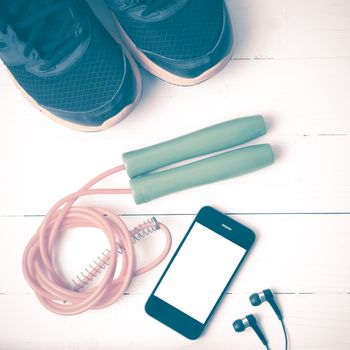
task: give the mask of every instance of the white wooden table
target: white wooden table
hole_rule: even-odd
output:
[[[55,124],[30,106],[15,88],[0,64],[0,231],[0,350],[25,350],[165,349],[260,349],[260,343],[252,331],[238,334],[232,330],[231,321],[252,312],[257,313],[273,349],[283,349],[282,331],[273,311],[266,305],[256,309],[249,305],[248,295],[266,288],[274,288],[284,313],[292,349],[304,350],[346,350],[350,348],[350,14],[350,0],[229,0],[228,3],[236,29],[237,48],[228,67],[214,79],[190,89],[172,86],[144,73],[144,94],[141,102],[132,115],[120,124],[104,132],[91,134],[75,132]],[[53,203],[102,171],[121,163],[122,152],[148,145],[235,117],[260,113],[266,117],[269,127],[268,134],[254,143],[269,142],[275,147],[277,158],[275,165],[246,176],[175,194],[138,207],[131,198],[88,198],[81,202],[87,205],[99,203],[124,215],[131,227],[153,215],[171,228],[174,240],[173,251],[202,205],[213,205],[254,229],[258,236],[255,248],[228,293],[204,336],[196,342],[187,340],[147,316],[142,307],[164,268],[165,262],[149,273],[135,279],[126,295],[110,308],[71,317],[63,317],[50,313],[39,304],[34,294],[25,282],[21,272],[21,258],[24,247]],[[80,231],[69,233],[63,245],[66,273],[77,272],[86,259],[98,253],[97,246],[105,244],[102,233]],[[141,263],[155,255],[162,242],[157,232],[137,245]],[[125,175],[106,182],[111,186],[118,187],[126,182]]]

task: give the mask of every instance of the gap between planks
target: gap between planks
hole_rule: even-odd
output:
[[[259,216],[266,215],[266,216],[271,215],[271,216],[276,215],[350,215],[350,211],[328,212],[315,212],[309,211],[311,212],[248,212],[225,212],[224,214],[232,216],[236,215],[243,216],[250,216],[255,215]],[[198,213],[146,213],[119,213],[118,215],[122,217],[132,217],[165,216],[194,216]],[[44,218],[47,214],[11,214],[7,215],[1,214],[0,218],[40,218],[40,217]]]
[[[350,295],[350,292],[338,292],[334,291],[330,292],[297,292],[281,291],[279,292],[274,292],[274,295],[288,295],[292,296],[299,295],[315,295],[319,296],[334,295]],[[34,292],[14,293],[4,292],[0,292],[0,297],[3,296],[17,296],[28,295],[32,295],[36,294]],[[122,296],[143,295],[149,295],[149,293],[143,292],[126,292],[122,294],[124,295]],[[226,292],[225,295],[249,295],[249,293],[239,292]]]

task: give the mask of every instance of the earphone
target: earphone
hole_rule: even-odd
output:
[[[288,348],[288,339],[282,313],[279,307],[274,298],[274,294],[270,289],[266,289],[259,293],[255,293],[250,296],[249,299],[253,307],[254,306],[258,306],[267,301],[271,306],[281,323],[285,339],[285,350],[289,349]],[[255,317],[255,316],[250,314],[245,317],[241,319],[238,319],[233,322],[233,327],[236,332],[242,332],[248,328],[251,327],[255,332],[265,347],[269,349],[268,342]]]
[[[234,328],[236,332],[242,332],[246,329],[250,327],[253,329],[263,344],[267,347],[268,343],[262,331],[259,326],[257,321],[254,315],[250,314],[251,315],[248,315],[242,319],[237,319],[237,320],[233,322],[233,328]]]
[[[266,289],[259,293],[255,293],[250,296],[249,299],[250,301],[253,306],[258,306],[262,304],[262,303],[266,301],[270,304],[277,316],[279,320],[282,320],[283,318],[281,311],[274,299],[274,295],[270,289]]]

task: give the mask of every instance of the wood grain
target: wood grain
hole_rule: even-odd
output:
[[[61,197],[76,190],[92,177],[109,168],[120,164],[122,152],[166,140],[233,117],[261,113],[265,116],[269,125],[268,134],[253,143],[269,142],[274,147],[277,159],[276,164],[253,174],[181,193],[140,206],[135,206],[132,200],[113,198],[112,202],[120,213],[164,213],[164,207],[167,213],[194,213],[210,197],[213,204],[222,204],[229,212],[350,212],[350,188],[349,183],[350,159],[347,152],[350,147],[350,120],[346,112],[350,109],[350,102],[347,89],[350,79],[349,59],[335,62],[317,60],[302,62],[293,60],[279,61],[234,61],[220,75],[207,83],[191,89],[184,89],[157,82],[152,92],[153,97],[145,98],[132,116],[118,126],[104,133],[88,134],[78,133],[58,126],[32,110],[14,89],[9,89],[5,101],[14,101],[16,109],[5,104],[5,108],[15,114],[4,118],[1,128],[3,135],[2,141],[9,152],[2,151],[0,157],[4,171],[1,175],[0,190],[4,199],[0,204],[0,215],[29,215],[44,214],[53,203]],[[127,186],[126,175],[120,179],[111,181],[107,184],[114,187]],[[201,107],[203,96],[209,96]]]
[[[265,305],[257,310],[249,305],[248,294],[226,296],[221,307],[203,337],[194,342],[185,339],[146,315],[143,309],[146,295],[128,295],[120,302],[102,311],[91,312],[75,317],[58,317],[38,307],[37,301],[30,295],[10,295],[6,297],[0,297],[0,308],[7,317],[2,323],[1,345],[3,349],[11,350],[28,349],[43,350],[49,348],[55,350],[102,349],[111,350],[116,348],[123,349],[164,349],[165,345],[169,349],[200,349],[207,350],[220,347],[220,349],[261,349],[261,342],[251,330],[239,335],[232,330],[232,322],[248,313],[256,312],[262,327],[270,342],[271,347],[283,349],[283,334],[277,319],[270,308]],[[287,316],[286,321],[291,340],[291,349],[313,350],[326,349],[344,350],[350,347],[350,338],[348,333],[350,312],[349,305],[349,295],[330,296],[329,295],[278,295],[278,300]]]
[[[55,124],[29,105],[11,83],[4,66],[0,61],[0,272],[0,350],[73,350],[162,348],[177,349],[257,349],[261,347],[252,331],[235,334],[230,327],[234,319],[253,312],[257,312],[273,349],[283,347],[282,331],[272,311],[267,305],[255,310],[248,303],[248,294],[267,287],[274,289],[284,312],[291,341],[291,349],[306,350],[346,350],[350,348],[350,261],[348,257],[350,241],[350,117],[350,2],[346,0],[226,0],[235,26],[236,49],[229,66],[213,79],[196,87],[184,89],[161,82],[143,71],[143,97],[137,109],[122,123],[106,132],[89,134],[69,130]],[[268,124],[268,134],[252,143],[271,142],[276,154],[276,163],[270,167],[246,176],[172,195],[141,206],[136,206],[131,198],[86,198],[80,204],[106,206],[122,214],[131,227],[154,214],[172,229],[175,249],[200,206],[209,204],[233,216],[256,231],[258,238],[255,248],[237,279],[230,289],[204,337],[194,343],[180,337],[147,316],[143,309],[145,301],[164,268],[165,263],[149,273],[134,280],[127,293],[118,303],[107,309],[67,318],[53,315],[41,306],[21,275],[21,258],[24,247],[52,204],[63,196],[80,188],[82,184],[100,172],[121,163],[122,152],[150,145],[230,118],[260,113],[264,115]],[[99,232],[79,230],[65,234],[59,249],[63,255],[61,267],[66,278],[77,273],[106,243]],[[136,246],[141,265],[158,252],[163,242],[158,232]],[[127,187],[128,180],[125,174],[104,182],[104,186]]]
[[[217,346],[226,350],[233,347],[253,349],[258,347],[257,339],[251,332],[239,336],[230,328],[233,320],[252,312],[257,313],[274,347],[282,347],[282,332],[272,310],[266,305],[256,309],[249,305],[248,296],[253,292],[269,287],[273,288],[284,312],[293,348],[308,349],[331,348],[344,350],[350,345],[350,337],[346,331],[350,325],[349,275],[350,263],[348,257],[349,235],[350,215],[243,215],[234,217],[254,229],[258,235],[257,243],[245,265],[227,294],[204,338],[197,342],[192,343],[169,331],[145,315],[142,307],[164,268],[165,263],[146,275],[135,278],[126,295],[112,307],[99,311],[92,311],[75,317],[67,318],[52,315],[40,305],[22,277],[19,264],[11,263],[20,261],[25,244],[42,219],[41,217],[11,218],[1,218],[0,223],[1,234],[0,245],[7,248],[0,258],[0,266],[11,266],[3,270],[0,288],[0,308],[7,317],[3,319],[1,343],[7,345],[5,349],[30,348],[40,349],[48,345],[53,349],[79,349],[82,344],[89,349],[104,347],[111,349],[115,346],[134,349],[141,348],[145,343],[150,348],[161,348],[169,341],[173,349],[185,347],[207,349]],[[73,275],[81,269],[99,253],[99,246],[104,247],[101,234],[84,238],[84,253],[81,248],[83,236],[90,233],[80,229],[80,235],[74,237],[74,232],[70,232],[60,251],[66,263],[62,265],[66,276]],[[157,218],[169,226],[173,233],[175,249],[194,216],[171,215]],[[156,254],[163,242],[157,232],[137,244],[137,249],[140,266]],[[143,217],[132,216],[124,218],[130,227],[142,221]],[[19,327],[24,330],[19,340],[15,330]],[[20,313],[29,316],[17,318]],[[43,327],[48,330],[43,336]],[[90,258],[85,252],[90,252]]]

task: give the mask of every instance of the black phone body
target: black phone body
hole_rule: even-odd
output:
[[[247,255],[255,240],[255,235],[253,231],[224,214],[207,205],[201,209],[184,237],[146,303],[145,310],[149,315],[186,337],[193,340],[199,338],[235,276]]]

